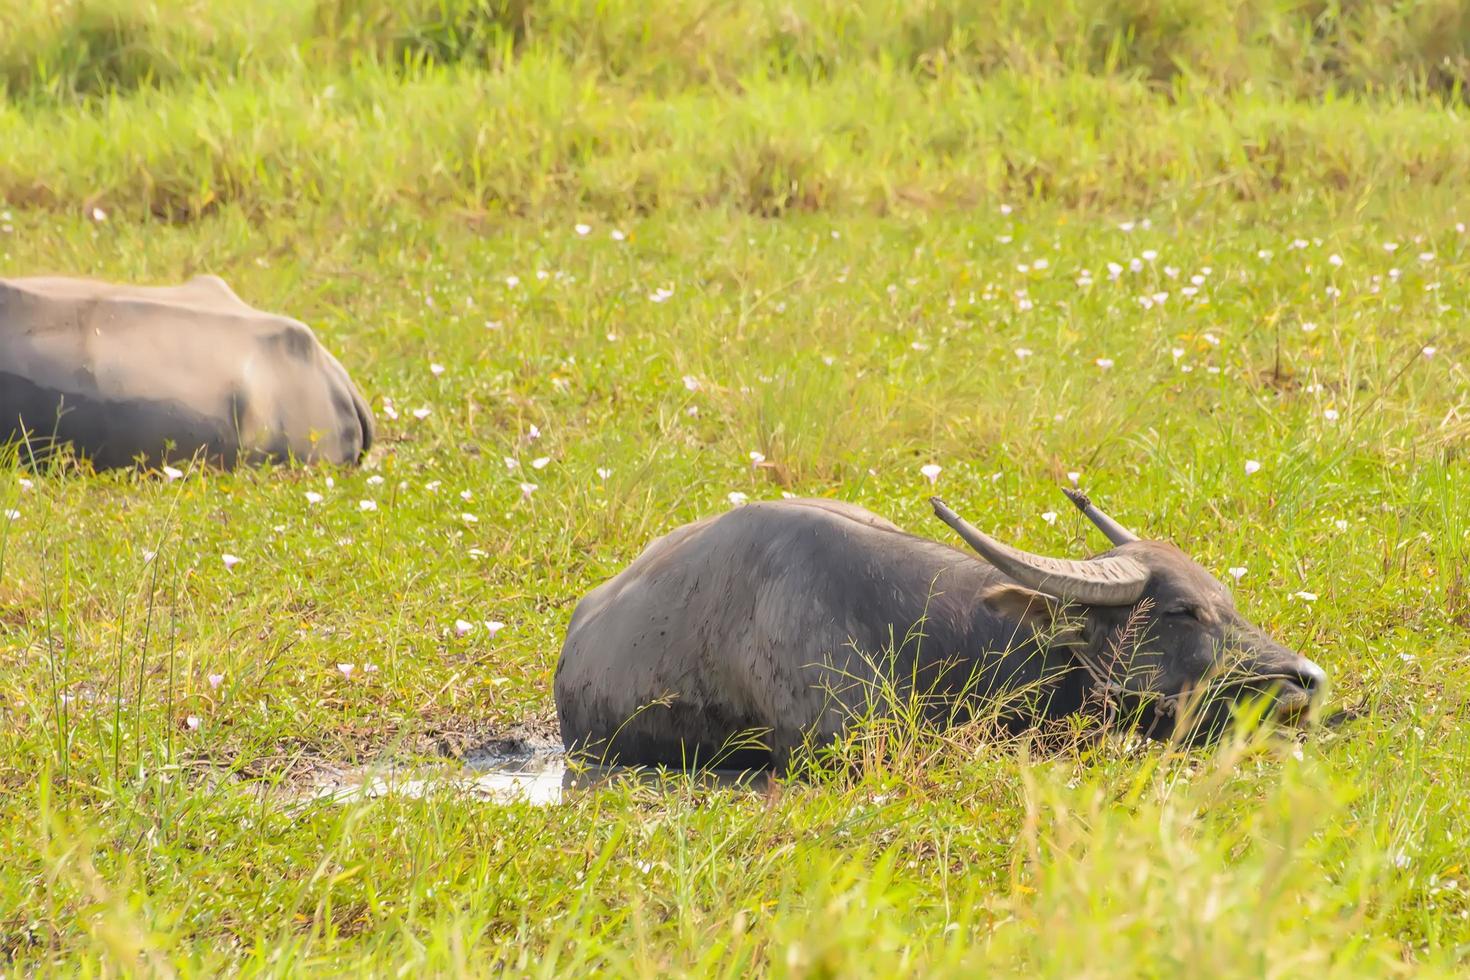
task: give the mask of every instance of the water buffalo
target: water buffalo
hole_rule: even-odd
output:
[[[1069,491],[1074,503],[1109,537],[1115,548],[1088,561],[1051,558],[1019,551],[980,532],[935,498],[933,508],[984,560],[909,533],[859,506],[831,500],[792,500],[747,505],[676,529],[653,543],[625,570],[584,597],[574,611],[557,666],[554,689],[562,740],[570,751],[623,764],[785,766],[802,743],[827,744],[885,698],[920,704],[928,721],[940,725],[967,717],[981,705],[1007,704],[1000,720],[1014,731],[1107,702],[1154,737],[1199,740],[1215,736],[1230,722],[1233,704],[1250,695],[1270,697],[1279,718],[1302,717],[1325,681],[1319,666],[1273,641],[1238,613],[1227,588],[1170,542],[1141,540],[1099,511],[1084,495]]]
[[[145,287],[66,278],[0,279],[0,446],[20,441],[31,454],[67,443],[99,469],[125,466],[139,460],[153,464],[196,457],[224,467],[270,458],[355,463],[371,444],[373,429],[368,407],[346,372],[303,323],[250,308],[217,276],[199,276],[178,287]]]

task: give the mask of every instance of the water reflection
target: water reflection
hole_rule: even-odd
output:
[[[548,750],[513,756],[496,755],[467,758],[463,770],[426,775],[423,770],[404,771],[381,767],[339,777],[312,794],[314,799],[332,802],[347,802],[396,795],[414,798],[438,791],[450,791],[496,803],[524,802],[539,805],[557,804],[572,795],[615,785],[667,791],[692,788],[704,790],[729,789],[761,794],[769,790],[770,774],[764,771],[727,770],[675,771],[645,767],[595,766],[569,761],[562,752]]]

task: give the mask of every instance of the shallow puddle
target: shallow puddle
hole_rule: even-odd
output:
[[[307,798],[327,802],[347,802],[398,795],[414,798],[433,792],[449,791],[496,803],[524,802],[539,805],[557,804],[572,795],[616,784],[663,790],[693,787],[704,789],[737,789],[757,793],[768,791],[770,773],[733,770],[707,770],[691,773],[637,767],[593,766],[569,762],[559,748],[517,754],[469,756],[458,768],[426,771],[423,767],[398,769],[382,765],[339,774],[316,785]]]

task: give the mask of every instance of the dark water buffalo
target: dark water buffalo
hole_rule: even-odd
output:
[[[143,287],[65,278],[0,279],[0,445],[20,441],[32,452],[67,443],[99,469],[131,465],[137,458],[153,465],[200,456],[215,466],[292,457],[302,461],[356,462],[371,444],[373,430],[369,408],[343,368],[303,323],[250,308],[218,277],[199,276],[178,287]]]
[[[1068,494],[1116,546],[1093,560],[1059,560],[1018,551],[982,533],[934,499],[935,512],[983,557],[982,561],[940,543],[914,536],[858,506],[830,500],[795,500],[747,505],[675,530],[650,545],[627,569],[586,596],[574,612],[555,674],[555,697],[563,742],[584,755],[630,764],[784,766],[804,740],[825,744],[839,736],[853,717],[915,695],[929,722],[941,725],[1001,703],[1003,722],[1015,731],[1097,705],[1101,694],[1154,737],[1199,740],[1218,734],[1230,720],[1232,704],[1250,695],[1271,697],[1278,717],[1302,717],[1325,679],[1319,666],[1274,642],[1238,614],[1228,589],[1171,543],[1138,539],[1077,494]],[[761,746],[731,751],[754,732]]]

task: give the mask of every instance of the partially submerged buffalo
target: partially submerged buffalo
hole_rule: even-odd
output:
[[[33,457],[65,443],[99,469],[200,458],[219,467],[269,459],[355,463],[372,443],[373,427],[367,405],[344,369],[302,322],[250,308],[217,276],[199,276],[178,287],[144,287],[66,278],[0,279],[0,447],[17,441]]]
[[[1302,718],[1325,680],[1319,666],[1274,642],[1237,612],[1228,589],[1173,544],[1136,538],[1075,491],[1072,500],[1112,541],[1114,549],[1090,560],[1062,560],[1019,551],[977,530],[935,498],[934,512],[985,559],[912,535],[859,506],[828,500],[794,500],[747,505],[675,530],[651,544],[627,569],[583,598],[573,615],[556,670],[554,688],[562,738],[569,751],[622,764],[785,766],[798,746],[835,741],[854,718],[908,699],[935,725],[951,724],[991,705],[1015,732],[1107,702],[1156,738],[1204,739],[1218,734],[1230,720],[1234,703],[1251,696],[1270,697],[1278,718]]]

